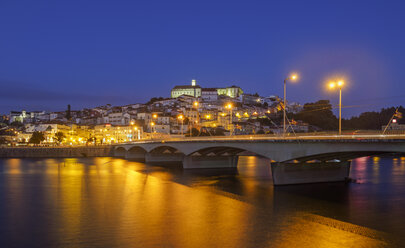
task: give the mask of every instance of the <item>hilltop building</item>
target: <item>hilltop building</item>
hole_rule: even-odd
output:
[[[243,93],[241,88],[237,86],[232,86],[224,88],[202,88],[201,86],[197,85],[196,80],[192,80],[190,85],[179,85],[174,87],[171,91],[171,98],[177,98],[181,96],[185,95],[197,98],[200,97],[207,101],[216,101],[220,95],[225,95],[232,98],[236,98],[242,95]]]
[[[196,80],[192,80],[191,83],[191,85],[182,85],[176,86],[172,89],[171,93],[171,97],[174,98],[176,98],[183,95],[186,95],[194,97],[200,97],[201,95],[201,90],[202,88],[198,85],[196,84]]]

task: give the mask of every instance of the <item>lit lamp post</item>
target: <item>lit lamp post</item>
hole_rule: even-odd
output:
[[[293,74],[285,79],[284,80],[284,92],[283,113],[283,132],[284,136],[286,132],[286,84],[288,80],[295,81],[297,80],[298,76],[295,74]]]
[[[329,88],[332,89],[336,88],[337,86],[339,89],[339,135],[341,135],[341,118],[342,98],[342,88],[344,84],[344,82],[345,81],[341,80],[337,82],[330,82],[329,84]]]
[[[140,134],[140,130],[136,127],[134,127],[134,131],[137,131],[137,139],[140,140],[141,139]]]
[[[181,135],[183,135],[183,126],[184,116],[183,115],[179,115],[178,118],[180,121],[181,119]]]
[[[151,122],[151,130],[154,134],[156,132],[155,128],[154,130],[155,122]]]
[[[224,107],[230,110],[230,136],[232,136],[233,127],[232,122],[232,109],[233,107],[231,103],[228,104]]]
[[[198,113],[199,102],[198,101],[194,101],[193,104],[194,108],[195,107],[197,114],[197,125],[199,125],[199,111]]]

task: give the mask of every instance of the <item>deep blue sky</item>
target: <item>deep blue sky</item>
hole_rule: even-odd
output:
[[[154,96],[169,97],[170,89],[177,84],[187,84],[194,78],[203,87],[238,85],[246,92],[257,92],[265,96],[274,94],[281,95],[283,79],[291,70],[300,73],[300,82],[288,85],[288,99],[302,103],[329,98],[336,105],[338,93],[325,90],[325,80],[335,76],[344,76],[348,83],[343,93],[343,105],[358,106],[343,110],[346,116],[387,106],[405,104],[405,14],[405,1],[327,1],[269,1],[191,1],[118,1],[80,1],[0,0],[0,113],[6,113],[10,110],[64,110],[69,103],[75,109],[105,104],[125,104],[143,102]]]

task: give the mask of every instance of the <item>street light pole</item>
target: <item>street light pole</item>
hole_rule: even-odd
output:
[[[233,115],[232,106],[230,109],[230,126],[231,124],[230,132],[230,136],[234,135],[233,134]]]
[[[341,80],[336,83],[334,82],[330,82],[329,84],[329,88],[331,89],[335,89],[333,88],[338,87],[339,89],[339,135],[341,135],[341,130],[342,124],[341,126],[342,118],[342,110],[341,112],[342,106],[342,88],[344,84],[344,82],[345,81]]]
[[[339,87],[339,135],[341,135],[341,125],[342,113],[341,108],[342,110],[342,87]]]
[[[230,127],[230,136],[232,136],[233,130],[233,123],[232,125],[233,120],[232,119],[233,115],[232,108],[233,108],[232,103],[230,103],[226,105],[225,108],[228,108],[230,111],[230,121],[229,119],[230,123],[229,125]]]
[[[181,133],[183,136],[183,119],[182,117],[181,122],[182,124],[181,129]]]
[[[181,135],[183,135],[183,124],[184,116],[183,115],[179,115],[177,118],[181,120]]]
[[[287,77],[284,81],[284,89],[283,106],[283,133],[285,137],[286,129],[286,82],[288,78]]]
[[[284,81],[284,89],[283,108],[283,134],[285,137],[286,131],[286,102],[287,104],[286,97],[286,84],[289,79],[293,80],[294,82],[297,78],[297,76],[296,74],[292,74],[291,76],[286,78]]]

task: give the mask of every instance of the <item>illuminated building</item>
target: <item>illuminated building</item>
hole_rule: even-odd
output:
[[[190,85],[183,85],[175,86],[171,91],[171,97],[176,98],[184,95],[191,96],[196,98],[201,97],[206,101],[216,101],[219,95],[224,95],[232,98],[236,98],[242,95],[243,93],[242,89],[238,86],[234,86],[222,88],[202,88],[196,84],[196,80],[192,80]]]
[[[175,86],[171,91],[171,96],[172,98],[176,98],[183,95],[186,95],[194,97],[200,97],[201,95],[201,87],[197,85],[195,80],[191,80],[191,85],[185,85]]]

